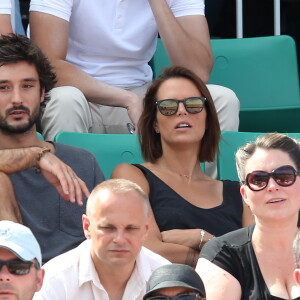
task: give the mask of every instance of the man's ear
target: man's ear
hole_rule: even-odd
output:
[[[45,273],[45,270],[44,269],[41,269],[37,270],[37,277],[36,292],[40,291],[42,287],[43,282]]]
[[[90,239],[91,237],[89,229],[90,225],[90,221],[88,216],[84,214],[82,216],[82,222],[84,234],[87,239]]]
[[[41,88],[40,102],[42,102],[40,103],[44,102],[45,98],[45,88]]]

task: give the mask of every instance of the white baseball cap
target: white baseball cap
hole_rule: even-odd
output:
[[[30,261],[36,258],[40,266],[42,265],[42,259],[41,250],[39,245],[36,239],[33,234],[29,228],[21,224],[6,220],[2,220],[4,221],[0,221],[0,248],[5,248],[12,252],[17,256],[24,261]]]

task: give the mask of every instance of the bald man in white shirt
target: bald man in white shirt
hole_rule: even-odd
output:
[[[142,244],[148,233],[150,210],[148,199],[144,192],[136,183],[123,179],[111,179],[100,184],[93,190],[87,202],[86,213],[82,218],[83,228],[87,240],[74,249],[54,258],[44,265],[45,275],[43,286],[40,292],[35,294],[34,300],[73,300],[77,299],[110,300],[142,300],[146,290],[147,282],[153,271],[159,267],[171,263],[161,256],[143,247]]]

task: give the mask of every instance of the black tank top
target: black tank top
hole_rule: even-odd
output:
[[[158,226],[161,231],[176,229],[193,229],[200,228],[216,236],[219,236],[242,227],[242,221],[243,207],[242,200],[239,189],[239,183],[235,181],[223,180],[223,201],[221,205],[207,209],[200,208],[193,205],[178,194],[154,174],[148,169],[141,165],[133,164],[142,171],[148,182],[150,189],[149,200]]]

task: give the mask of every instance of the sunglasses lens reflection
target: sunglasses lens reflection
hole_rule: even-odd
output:
[[[185,107],[188,112],[193,114],[201,112],[204,106],[204,103],[202,99],[198,98],[193,98],[195,99],[187,99],[185,103]]]
[[[27,275],[30,271],[30,269],[33,264],[32,262],[14,261],[0,261],[0,271],[1,271],[3,266],[6,265],[9,272],[14,275]]]
[[[260,190],[265,188],[268,182],[270,177],[268,174],[268,173],[261,171],[255,171],[249,174],[248,175],[248,186],[255,190]]]
[[[175,114],[177,111],[178,106],[178,102],[174,100],[165,100],[161,102],[160,101],[159,108],[160,111],[163,115],[168,116]]]
[[[274,179],[276,182],[278,184],[282,186],[289,186],[295,182],[296,176],[294,170],[290,169],[284,169],[280,171],[279,169],[276,174],[276,177],[274,173]]]

